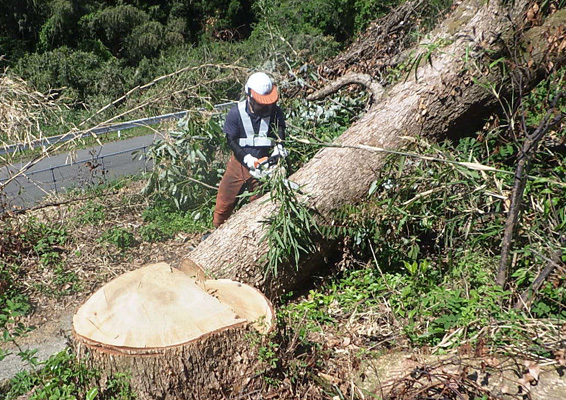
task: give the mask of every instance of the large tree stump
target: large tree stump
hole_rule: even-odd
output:
[[[78,357],[89,365],[102,371],[99,384],[105,387],[108,377],[118,372],[129,374],[133,388],[141,399],[215,399],[229,393],[237,393],[258,368],[255,338],[271,329],[274,321],[272,306],[263,294],[250,286],[226,279],[205,281],[202,274],[194,271],[176,269],[165,263],[157,263],[129,272],[111,281],[96,292],[79,309],[73,319],[73,337]]]

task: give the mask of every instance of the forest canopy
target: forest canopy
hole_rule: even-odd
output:
[[[234,54],[245,55],[242,63],[248,67],[260,67],[265,61],[266,49],[275,30],[289,41],[281,51],[282,55],[296,48],[302,49],[306,58],[314,57],[319,59],[333,55],[371,20],[387,13],[398,0],[357,0],[305,1],[289,0],[279,2],[268,0],[159,1],[143,0],[123,1],[29,0],[25,1],[7,0],[0,3],[0,65],[26,81],[40,92],[64,97],[74,110],[94,109],[117,98],[132,88],[150,81],[157,76],[167,74],[189,63],[204,63],[210,56],[221,62],[222,58],[233,60]]]

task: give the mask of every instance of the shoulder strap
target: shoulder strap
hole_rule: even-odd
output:
[[[239,141],[240,146],[263,147],[272,146],[272,140],[267,137],[269,126],[270,117],[266,117],[261,119],[259,131],[257,135],[255,135],[251,119],[246,110],[247,103],[245,100],[238,103],[238,108],[241,120],[246,134],[246,138],[240,138]]]

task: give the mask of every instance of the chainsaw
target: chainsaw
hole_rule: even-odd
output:
[[[269,177],[273,172],[278,163],[278,162],[281,157],[280,155],[276,155],[268,157],[267,156],[259,159],[254,163],[255,170],[252,174],[256,179],[260,179]]]
[[[255,178],[260,180],[269,178],[278,166],[279,159],[282,158],[281,155],[272,155],[274,156],[260,158],[254,163],[255,167],[255,170],[250,172]],[[299,190],[299,185],[286,179],[283,179],[284,184],[288,188],[292,190]]]

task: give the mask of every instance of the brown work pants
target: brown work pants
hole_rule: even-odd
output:
[[[225,172],[220,183],[217,195],[215,208],[213,216],[213,223],[214,227],[218,227],[226,221],[232,213],[238,201],[238,195],[242,193],[246,189],[253,192],[259,185],[259,181],[251,176],[247,168],[243,165],[232,155],[227,164]],[[254,195],[250,197],[250,201],[256,200],[260,195]]]

